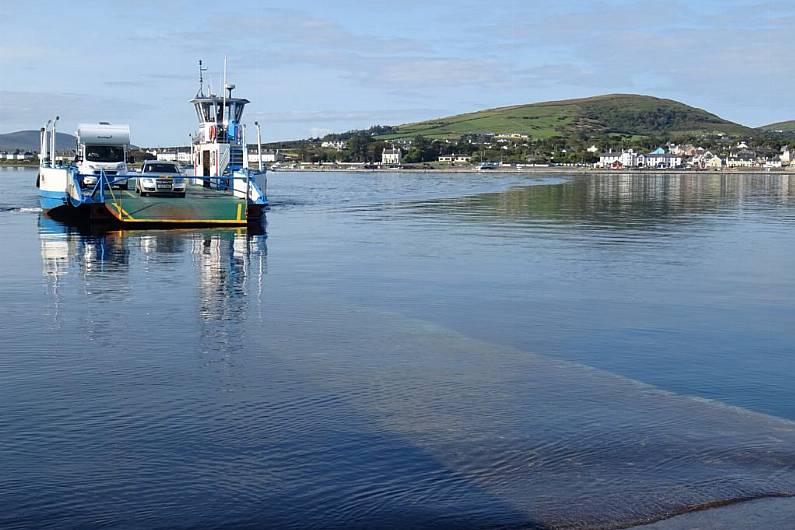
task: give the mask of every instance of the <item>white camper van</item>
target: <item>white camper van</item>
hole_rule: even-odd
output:
[[[96,124],[79,124],[77,132],[77,167],[82,176],[84,186],[92,186],[96,184],[98,178],[102,171],[109,177],[113,177],[127,173],[127,156],[130,144],[130,128],[127,124],[114,125],[107,122],[100,122]],[[120,187],[127,189],[127,182],[123,181]]]

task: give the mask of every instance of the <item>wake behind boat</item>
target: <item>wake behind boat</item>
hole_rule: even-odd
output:
[[[231,96],[236,85],[226,84],[225,74],[222,96],[209,91],[205,96],[200,60],[200,89],[192,102],[199,118],[199,126],[192,143],[193,171],[188,176],[172,171],[160,172],[156,165],[144,165],[141,172],[129,171],[128,164],[130,130],[128,125],[116,125],[105,122],[94,124],[80,124],[77,133],[77,154],[72,162],[57,162],[55,155],[55,136],[58,117],[40,130],[40,165],[36,183],[42,208],[53,217],[96,222],[102,221],[125,225],[242,225],[259,220],[268,203],[265,191],[267,187],[266,171],[260,163],[258,170],[250,170],[242,114],[248,100]]]

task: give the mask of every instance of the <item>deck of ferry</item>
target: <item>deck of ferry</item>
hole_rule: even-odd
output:
[[[235,197],[230,191],[223,191],[195,185],[188,185],[185,198],[169,195],[141,196],[133,190],[121,190],[115,189],[105,194],[105,207],[116,220],[125,223],[196,224],[242,225],[247,223],[247,200]]]

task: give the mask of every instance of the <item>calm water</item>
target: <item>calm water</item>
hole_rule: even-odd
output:
[[[795,493],[795,176],[677,176],[534,178],[511,175],[335,174],[272,174],[267,231],[209,230],[84,232],[60,225],[39,214],[31,170],[0,170],[0,526],[77,528],[308,527],[621,527],[728,500]]]

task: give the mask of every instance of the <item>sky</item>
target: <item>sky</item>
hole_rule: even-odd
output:
[[[73,132],[78,122],[106,121],[131,124],[133,142],[144,147],[185,144],[198,123],[189,101],[198,89],[197,60],[202,59],[208,68],[207,77],[218,93],[224,58],[228,56],[228,82],[236,84],[236,95],[250,100],[243,121],[261,123],[264,142],[311,137],[379,124],[398,124],[494,107],[612,93],[638,93],[679,100],[751,127],[795,118],[795,0],[774,1],[714,0],[653,2],[642,0],[502,0],[496,3],[479,0],[358,0],[269,2],[252,0],[218,1],[2,1],[0,12],[0,133],[38,128],[55,115],[60,115],[59,131]]]

